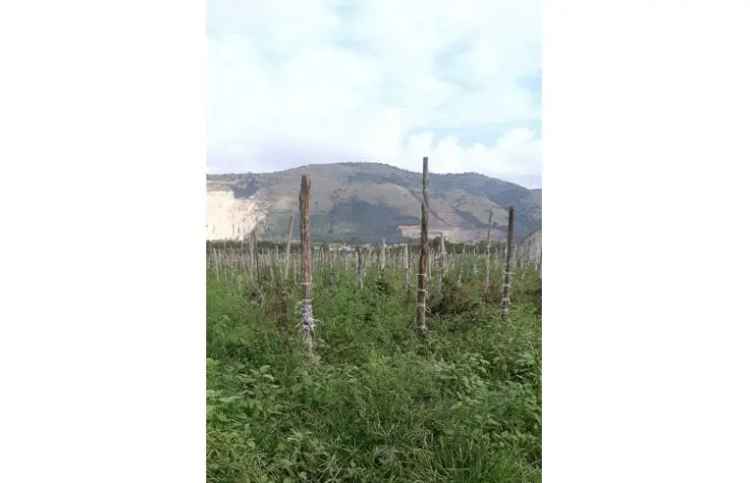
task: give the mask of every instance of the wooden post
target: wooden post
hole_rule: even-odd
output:
[[[403,253],[403,267],[405,271],[405,285],[408,291],[410,286],[409,253],[409,247],[408,243],[405,243]]]
[[[490,278],[490,273],[491,235],[493,212],[494,211],[490,210],[489,215],[487,237],[486,260],[486,268],[484,289],[485,295],[489,292]]]
[[[363,267],[362,273],[363,281],[367,276],[367,271],[370,260],[370,248],[369,244],[364,247],[363,248],[363,264],[362,269]]]
[[[382,239],[381,245],[378,254],[378,266],[381,277],[384,270],[385,266],[385,239]]]
[[[363,289],[363,274],[364,276],[363,270],[364,266],[363,265],[363,257],[361,249],[358,245],[356,248],[357,265],[356,270],[357,268],[357,274],[358,286],[360,290]]]
[[[288,234],[286,250],[286,255],[284,276],[284,280],[288,280],[288,276],[290,261],[291,247],[293,230],[294,214],[293,212],[289,219],[288,230]]]
[[[338,262],[338,248],[333,245],[331,255],[332,255],[331,260],[331,284],[335,287],[337,283],[337,276],[338,272],[337,268]]]
[[[447,268],[447,254],[445,246],[445,242],[444,233],[440,233],[440,251],[437,258],[439,275],[438,278],[438,292],[442,294],[442,290],[444,275]]]
[[[466,242],[462,242],[462,246],[463,245],[461,254],[459,258],[459,271],[457,283],[458,286],[461,287],[463,282],[463,275],[465,259],[466,246]]]
[[[420,333],[424,335],[427,331],[426,318],[426,308],[427,288],[426,279],[427,275],[428,253],[428,225],[429,209],[428,186],[428,157],[423,157],[422,190],[421,216],[420,251],[419,266],[417,280],[417,327]]]
[[[507,237],[505,255],[505,267],[504,271],[501,304],[501,319],[506,320],[509,311],[510,301],[511,273],[510,269],[511,265],[513,242],[513,233],[514,211],[514,207],[509,207],[508,212],[508,222]]]
[[[302,305],[302,319],[303,343],[308,353],[312,355],[313,349],[313,338],[315,326],[315,322],[313,317],[312,294],[312,249],[310,227],[310,199],[311,181],[309,175],[303,175],[301,181],[301,186],[299,198],[300,214],[300,238],[302,250],[302,268],[303,276],[302,283],[304,291]]]
[[[432,269],[434,261],[435,255],[433,252],[432,246],[435,240],[431,242],[428,237],[428,246],[427,250],[428,254],[428,260],[427,279],[429,283],[432,283],[433,278],[432,275]]]
[[[278,257],[278,246],[274,246],[274,253],[269,252],[266,257],[267,261],[268,269],[270,273],[271,282],[273,283],[275,280],[276,265],[276,261]]]
[[[260,283],[260,262],[258,254],[256,228],[255,226],[251,232],[250,239],[252,254],[252,262],[254,265],[256,282]]]

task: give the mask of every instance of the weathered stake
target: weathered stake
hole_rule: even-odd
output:
[[[489,293],[490,278],[490,274],[491,250],[490,252],[491,244],[491,234],[492,224],[493,212],[494,211],[490,210],[489,215],[487,237],[486,260],[486,268],[484,290],[485,294]]]
[[[313,339],[315,326],[315,322],[313,317],[312,294],[312,250],[310,228],[310,199],[311,181],[309,175],[303,175],[301,181],[301,186],[299,198],[300,214],[300,237],[302,252],[302,283],[304,291],[302,305],[302,319],[303,341],[305,348],[311,356],[313,352]]]
[[[440,233],[440,242],[439,265],[439,272],[438,289],[442,294],[442,288],[444,276],[447,269],[447,253],[445,245],[445,238],[444,233]]]
[[[363,257],[361,249],[358,245],[356,249],[357,267],[356,265],[357,273],[358,286],[360,290],[363,289],[364,284],[363,275],[364,275],[363,271],[364,267],[363,261]]]
[[[428,158],[423,156],[421,219],[420,248],[420,254],[417,281],[417,327],[419,332],[424,335],[427,331],[426,318],[426,299],[427,291],[426,284],[428,257],[428,222],[429,210],[428,187]]]
[[[381,277],[384,270],[385,270],[386,256],[386,243],[385,239],[382,239],[382,242],[379,253],[378,252],[379,270],[381,275]]]
[[[257,225],[251,232],[250,238],[252,257],[255,271],[255,275],[257,283],[260,283],[261,278],[260,267],[260,262],[258,254],[257,238],[256,231]]]
[[[294,214],[292,214],[289,219],[288,232],[287,244],[286,249],[286,255],[284,277],[284,281],[288,280],[288,276],[290,261],[291,247],[293,230]]]
[[[403,267],[405,271],[405,285],[408,291],[410,284],[410,279],[409,260],[409,256],[408,243],[405,243],[403,249]]]
[[[513,233],[514,211],[514,207],[509,207],[508,212],[508,225],[506,246],[505,255],[505,264],[503,282],[501,304],[501,319],[506,320],[509,311],[510,301],[511,275],[511,265],[513,242]]]

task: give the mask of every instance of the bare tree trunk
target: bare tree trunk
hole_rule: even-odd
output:
[[[509,207],[508,212],[508,224],[505,259],[505,264],[501,303],[501,319],[506,320],[509,311],[510,303],[511,273],[510,269],[511,267],[512,251],[513,237],[514,207]]]
[[[494,211],[490,210],[489,215],[487,237],[486,260],[486,268],[484,289],[485,295],[489,292],[490,280],[490,266],[491,234],[492,224],[493,212]]]
[[[313,352],[313,340],[315,325],[313,314],[312,297],[312,249],[310,227],[310,199],[311,181],[309,175],[302,175],[301,186],[299,198],[300,214],[300,238],[302,250],[302,265],[303,279],[302,283],[304,292],[302,304],[302,319],[303,341],[306,350],[311,356]]]
[[[428,228],[429,220],[428,177],[428,158],[424,156],[423,161],[422,194],[421,215],[420,253],[419,270],[417,280],[417,327],[420,333],[424,335],[427,331],[426,318],[426,298],[427,292],[426,283],[428,259]]]

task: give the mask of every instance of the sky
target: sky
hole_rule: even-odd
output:
[[[276,171],[311,163],[354,162],[381,162],[420,172],[422,156],[429,156],[431,173],[477,172],[533,188],[541,187],[542,161],[541,126],[541,2],[536,0],[408,1],[277,0],[273,1],[208,0],[208,145],[207,160],[209,173]]]

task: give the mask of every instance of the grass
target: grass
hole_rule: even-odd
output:
[[[514,302],[508,322],[499,320],[499,287],[493,286],[491,299],[482,300],[483,273],[458,285],[449,272],[441,293],[431,297],[430,335],[423,340],[414,331],[414,292],[405,290],[402,272],[388,270],[382,278],[371,269],[364,290],[358,291],[355,274],[339,269],[334,271],[323,269],[315,273],[314,292],[318,364],[308,364],[303,354],[297,324],[299,290],[290,284],[266,281],[259,288],[242,273],[207,273],[207,482],[409,482],[535,482],[541,480],[540,283],[535,274],[523,274],[514,281]]]

